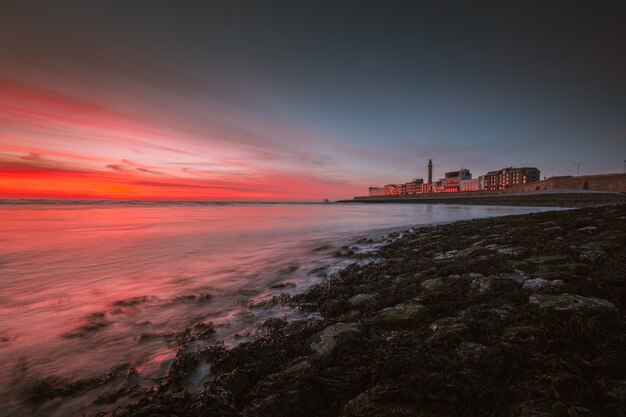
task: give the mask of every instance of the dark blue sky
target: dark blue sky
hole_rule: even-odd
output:
[[[464,165],[477,175],[506,166],[536,166],[547,176],[576,173],[572,162],[586,162],[582,173],[621,172],[626,153],[626,24],[618,2],[322,2],[225,1],[221,2],[55,2],[3,1],[0,5],[0,76],[2,80],[104,105],[160,132],[144,140],[158,149],[171,137],[174,148],[195,153],[197,158],[175,159],[114,140],[100,151],[114,159],[133,159],[153,168],[176,164],[192,170],[208,164],[224,178],[306,177],[331,187],[320,192],[340,196],[362,192],[362,187],[424,176],[426,159],[434,158],[436,176]],[[90,133],[75,131],[71,147],[54,146],[15,121],[13,126],[0,131],[0,146],[16,131],[38,138],[43,155],[50,147],[74,153],[91,148]],[[4,159],[18,156],[6,146]]]

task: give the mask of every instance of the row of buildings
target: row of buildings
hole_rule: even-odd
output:
[[[535,167],[506,168],[496,171],[491,171],[477,178],[473,178],[469,169],[462,169],[445,173],[444,177],[436,181],[432,181],[432,171],[433,167],[432,160],[429,160],[428,167],[428,182],[424,182],[422,178],[415,179],[409,182],[402,184],[388,184],[382,187],[369,187],[369,196],[402,195],[415,195],[429,193],[460,192],[476,191],[481,190],[489,190],[493,191],[506,189],[516,185],[524,184],[534,182],[540,180],[540,171]]]

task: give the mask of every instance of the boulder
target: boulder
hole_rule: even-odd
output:
[[[596,313],[613,317],[618,317],[618,310],[614,304],[606,300],[594,297],[586,297],[565,293],[567,294],[554,295],[534,294],[529,297],[529,303],[533,304],[542,310],[561,312],[568,312],[575,313],[579,312],[588,313]]]
[[[359,339],[363,332],[362,327],[356,323],[337,323],[326,328],[315,336],[315,341],[310,346],[317,356],[322,357],[330,356],[335,350],[339,346],[353,342]]]
[[[601,260],[606,259],[608,256],[606,252],[601,250],[588,250],[581,253],[580,252],[579,258],[581,261],[590,263],[594,263]]]
[[[561,288],[563,284],[563,280],[548,280],[541,278],[533,278],[525,281],[521,289],[534,292],[555,291]]]
[[[442,319],[437,320],[430,325],[430,329],[433,333],[432,340],[436,342],[451,343],[458,343],[460,342],[469,336],[469,328],[460,317],[447,317]]]
[[[348,302],[354,306],[358,306],[363,305],[372,300],[375,298],[375,294],[371,294],[361,293],[349,298]]]
[[[423,290],[429,291],[433,291],[441,288],[445,286],[445,282],[443,278],[433,278],[425,281],[420,285]]]
[[[419,273],[407,273],[397,276],[394,280],[394,284],[401,285],[406,285],[415,283],[419,282],[421,278],[421,274]]]
[[[473,279],[470,285],[470,292],[473,296],[484,297],[502,297],[506,298],[507,295],[512,295],[519,291],[519,283],[514,279],[508,276],[489,276],[487,277],[477,278]]]
[[[377,315],[373,318],[373,323],[379,327],[388,328],[399,328],[404,329],[409,328],[413,328],[422,323],[428,318],[428,309],[421,304],[415,303],[404,303],[398,305],[380,310]]]

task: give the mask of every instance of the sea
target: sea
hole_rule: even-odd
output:
[[[0,404],[0,416],[47,416],[94,415],[131,401],[113,394],[121,392],[120,378],[130,374],[145,387],[159,383],[167,374],[179,348],[177,337],[187,329],[212,327],[216,332],[200,336],[188,349],[201,349],[213,344],[230,348],[254,338],[261,322],[275,316],[294,321],[307,316],[282,302],[280,293],[295,294],[324,281],[351,263],[376,262],[375,250],[410,228],[469,219],[540,212],[554,208],[403,204],[221,203],[1,201],[0,206]],[[189,390],[199,389],[210,376],[210,364],[200,367],[189,381]],[[356,258],[344,256],[348,250],[360,255]]]

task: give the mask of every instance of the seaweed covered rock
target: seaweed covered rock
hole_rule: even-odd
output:
[[[487,277],[481,277],[473,279],[470,286],[470,296],[477,300],[483,300],[498,297],[508,299],[515,299],[520,297],[520,286],[517,280],[507,275],[507,276],[492,275]]]
[[[381,310],[373,317],[372,321],[375,326],[391,329],[413,328],[425,322],[428,317],[428,310],[424,305],[416,303],[403,303],[395,306],[386,308]]]
[[[462,319],[458,317],[448,317],[437,320],[430,325],[430,329],[433,333],[431,340],[444,343],[459,343],[470,336],[470,329]]]
[[[563,280],[548,280],[541,278],[535,278],[533,279],[529,279],[524,282],[522,289],[527,291],[534,292],[556,292],[562,288],[563,284]]]
[[[362,326],[356,323],[338,323],[328,327],[315,336],[315,341],[311,344],[311,348],[314,352],[316,356],[323,358],[332,354],[338,347],[358,340],[363,333]]]
[[[606,300],[594,297],[584,297],[579,295],[567,294],[559,295],[531,295],[528,302],[535,305],[539,308],[546,311],[580,313],[590,313],[600,315],[610,319],[616,319],[618,316],[618,311],[614,304]]]

